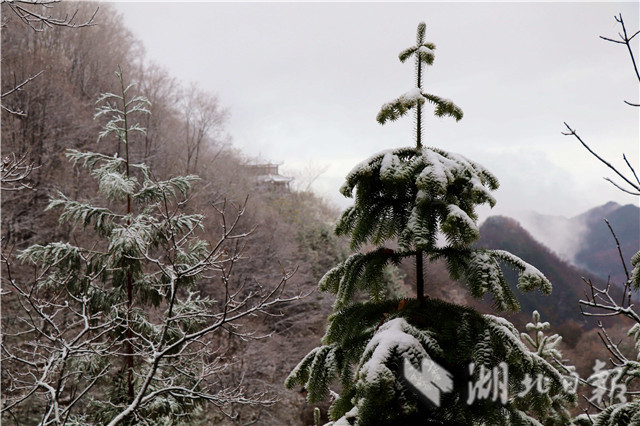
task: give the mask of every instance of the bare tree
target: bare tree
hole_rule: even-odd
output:
[[[99,9],[97,7],[88,19],[77,20],[79,9],[75,9],[71,14],[62,10],[63,16],[54,16],[49,13],[52,9],[54,4],[59,3],[61,0],[1,0],[0,4],[10,9],[23,23],[36,32],[43,32],[47,29],[56,27],[79,28],[91,26],[95,24],[95,19]],[[16,92],[22,90],[25,86],[43,73],[42,70],[32,75],[27,77],[21,82],[14,81],[13,87],[1,94],[1,100]],[[15,115],[24,116],[24,111],[10,109],[2,102],[0,106],[3,110]],[[2,24],[2,29],[5,30],[6,24],[4,17]]]
[[[288,169],[283,173],[294,177],[294,187],[296,191],[302,192],[306,192],[310,191],[313,184],[329,169],[329,165],[316,163],[311,158],[301,169]]]
[[[222,382],[218,376],[229,367],[223,351],[212,344],[215,333],[230,333],[244,339],[260,337],[240,329],[243,319],[270,311],[275,306],[298,299],[299,295],[283,297],[289,275],[285,273],[279,283],[270,289],[247,293],[232,285],[231,272],[241,255],[240,251],[227,252],[223,247],[230,241],[241,239],[245,235],[234,233],[235,220],[224,231],[205,260],[189,268],[191,274],[216,273],[223,285],[225,298],[214,306],[214,301],[200,298],[194,293],[180,296],[179,282],[186,275],[178,274],[163,290],[172,296],[159,320],[140,323],[137,332],[130,339],[135,349],[132,355],[137,359],[135,391],[131,400],[121,402],[102,390],[110,382],[119,380],[114,359],[122,357],[123,349],[113,337],[126,327],[127,319],[122,313],[128,309],[125,302],[113,304],[110,311],[95,311],[95,299],[90,293],[80,294],[70,289],[71,276],[58,283],[59,290],[52,290],[52,274],[64,262],[79,260],[89,267],[93,253],[83,250],[79,259],[61,251],[57,262],[37,271],[32,282],[22,284],[15,280],[10,259],[3,253],[3,296],[14,295],[23,314],[9,324],[5,323],[2,350],[3,367],[8,377],[3,392],[2,416],[20,418],[22,410],[41,409],[40,425],[96,422],[88,413],[100,407],[104,412],[97,422],[116,426],[125,419],[164,418],[188,418],[190,412],[181,405],[193,408],[200,402],[206,401],[223,410],[228,416],[233,416],[233,407],[238,404],[271,405],[276,401],[264,392],[247,396],[242,383],[231,384]],[[156,273],[175,273],[175,267],[145,253],[145,257],[159,268]],[[139,329],[149,326],[160,331],[160,337],[151,338]],[[185,309],[189,304],[202,305],[206,310]],[[182,242],[170,248],[178,252],[183,249]],[[221,216],[225,222],[227,214],[221,210]],[[89,277],[93,281],[101,271]]]
[[[184,120],[184,135],[186,147],[186,174],[197,170],[198,161],[202,147],[207,141],[214,141],[223,135],[223,127],[229,116],[229,111],[221,107],[216,95],[202,91],[195,84],[191,84],[184,92],[183,97],[183,103],[182,107]]]
[[[610,222],[604,219],[616,244],[626,279],[621,300],[615,300],[611,293],[611,284],[610,279],[604,288],[598,288],[589,280],[585,280],[587,287],[585,298],[579,301],[583,315],[591,317],[605,317],[623,316],[631,320],[634,324],[627,335],[634,337],[636,350],[640,350],[640,314],[632,302],[632,292],[640,289],[640,250],[631,258],[632,272],[630,272],[622,252],[619,240]],[[613,340],[601,322],[599,322],[599,336],[610,354],[611,368],[596,372],[586,381],[594,387],[602,386],[602,381],[615,377],[616,381],[611,383],[612,388],[617,383],[629,387],[640,379],[640,365],[635,356],[632,360],[620,349],[620,343]],[[585,398],[591,408],[596,408],[596,414],[589,414],[588,410],[576,419],[578,424],[618,425],[622,418],[630,421],[640,418],[640,403],[636,400],[630,402],[620,401],[619,396],[613,390],[602,393],[609,397],[600,402]],[[623,182],[618,184],[609,178],[604,178],[618,189],[628,194],[640,197],[640,180],[634,168],[623,153],[623,158],[628,170],[626,174],[599,155],[565,122],[568,131],[564,135],[575,137],[587,151],[616,174]],[[640,32],[639,30],[629,37],[621,14],[614,18],[621,25],[620,41],[600,36],[603,40],[625,45],[628,49],[635,73],[640,84],[640,77],[631,42]],[[633,107],[640,107],[639,105],[625,100],[625,103]]]
[[[99,10],[97,7],[92,16],[88,19],[77,20],[77,10],[71,14],[67,13],[61,16],[55,16],[50,14],[53,5],[60,2],[62,0],[2,0],[0,3],[6,5],[21,21],[32,29],[37,32],[44,32],[47,28],[60,27],[79,28],[94,25],[94,20]]]
[[[101,92],[116,90],[112,71],[120,62],[126,71],[132,68],[132,58],[137,58],[139,46],[112,5],[101,3],[99,19],[94,20],[93,25],[77,28],[54,26],[41,32],[34,31],[10,11],[8,3],[2,3],[2,100],[2,157],[14,155],[18,158],[25,156],[27,163],[33,166],[28,180],[34,191],[3,191],[3,235],[6,243],[24,246],[32,242],[32,238],[58,238],[67,231],[43,220],[42,216],[50,215],[43,210],[48,201],[47,196],[57,186],[71,183],[77,197],[80,192],[95,193],[94,187],[82,184],[78,179],[79,168],[73,169],[64,159],[64,148],[95,149],[98,126],[93,120],[93,104]],[[75,15],[77,22],[85,22],[93,16],[97,5],[90,2],[62,2],[49,5],[54,16]],[[68,172],[72,168],[75,176]]]
[[[634,195],[640,195],[640,180],[632,165],[628,161],[627,157],[623,153],[623,158],[627,167],[629,168],[631,175],[626,175],[620,171],[609,162],[603,158],[590,148],[588,144],[584,141],[570,125],[565,122],[568,132],[562,134],[573,136],[582,144],[585,149],[610,169],[623,180],[624,184],[619,184],[608,178],[604,178],[609,182],[622,191]],[[621,40],[616,40],[606,37],[600,36],[601,39],[611,42],[624,45],[627,47],[637,80],[640,84],[640,75],[631,42],[640,32],[639,30],[629,37],[621,14],[613,18],[621,25],[622,32],[618,34]],[[640,104],[633,103],[628,101],[623,101],[627,104],[634,107],[640,107]]]
[[[150,64],[142,67],[138,72],[140,89],[151,102],[150,110],[151,114],[147,115],[143,124],[147,130],[144,136],[142,158],[151,164],[156,160],[156,156],[161,150],[163,146],[171,144],[181,137],[180,123],[176,122],[176,117],[180,115],[175,106],[179,104],[179,84],[177,80],[169,75],[167,71],[156,64]]]

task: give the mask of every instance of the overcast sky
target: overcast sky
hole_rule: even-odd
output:
[[[414,87],[412,63],[400,64],[397,53],[415,43],[416,26],[421,20],[427,23],[426,39],[437,45],[435,64],[426,71],[424,86],[429,92],[452,100],[464,110],[463,121],[426,115],[426,145],[460,153],[484,165],[500,179],[501,187],[495,194],[497,205],[490,214],[518,215],[523,209],[570,217],[608,201],[637,204],[637,198],[622,194],[601,178],[612,174],[585,151],[574,138],[561,135],[566,120],[597,151],[622,168],[623,151],[635,166],[639,161],[639,111],[623,104],[623,99],[638,103],[638,83],[625,47],[598,39],[598,35],[617,37],[619,27],[613,16],[622,12],[629,32],[639,29],[639,3],[166,3],[125,3],[116,4],[128,26],[145,45],[148,60],[154,61],[185,82],[195,81],[201,88],[217,93],[222,103],[232,109],[228,128],[233,144],[251,156],[284,163],[282,169],[293,173],[310,165],[328,170],[314,183],[314,190],[341,206],[346,205],[338,190],[346,173],[358,162],[383,149],[412,145],[412,117],[381,126],[374,119],[381,105]]]

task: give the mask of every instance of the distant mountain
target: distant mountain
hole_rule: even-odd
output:
[[[624,258],[629,268],[631,256],[640,250],[640,208],[631,204],[622,206],[614,202],[610,202],[603,205],[589,210],[572,218],[548,215],[531,212],[520,218],[522,226],[532,234],[534,238],[555,252],[560,258],[569,262],[581,269],[587,270],[605,280],[610,276],[612,283],[622,285],[626,279],[615,242],[604,219],[608,219],[620,242]]]
[[[515,288],[516,280],[516,273],[510,270],[506,271],[506,276],[520,301],[522,314],[528,319],[534,308],[541,312],[542,318],[557,326],[570,322],[579,324],[585,328],[592,328],[596,325],[594,320],[590,320],[581,314],[578,301],[585,298],[586,285],[582,278],[591,279],[596,286],[602,287],[605,283],[594,274],[581,270],[561,259],[545,246],[537,241],[514,219],[500,216],[489,217],[481,226],[478,246],[493,249],[501,249],[506,250],[520,257],[540,270],[551,282],[553,286],[553,293],[547,297],[538,291],[523,293]],[[617,298],[623,297],[621,293],[617,288],[612,295]]]
[[[618,239],[623,256],[628,269],[630,272],[630,259],[640,248],[640,208],[631,204],[622,206],[612,202],[600,207],[591,210],[573,219],[581,221],[587,225],[580,251],[576,252],[575,260],[576,264],[604,278],[610,276],[613,283],[622,285],[627,281],[615,240],[604,219],[608,220]]]
[[[587,230],[587,226],[585,220],[575,220],[561,216],[547,215],[542,214],[532,211],[520,214],[518,218],[519,223],[537,240],[553,251],[561,259],[575,264],[575,256],[582,244]]]
[[[570,219],[570,221],[575,222],[581,222],[591,226],[598,222],[602,221],[602,218],[619,209],[621,205],[615,202],[609,202],[603,205],[593,208],[585,212]]]

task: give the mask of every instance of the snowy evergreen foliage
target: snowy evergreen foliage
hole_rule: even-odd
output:
[[[631,284],[636,291],[640,289],[640,250],[632,257],[631,262],[633,269],[631,275]]]
[[[416,64],[416,87],[392,101],[383,105],[377,119],[381,124],[395,120],[412,108],[416,115],[415,146],[388,150],[374,155],[356,166],[348,175],[341,191],[347,197],[355,196],[355,204],[343,213],[336,227],[336,234],[350,236],[352,249],[360,250],[326,273],[318,287],[337,296],[321,346],[311,351],[290,374],[286,382],[287,387],[304,386],[310,402],[323,400],[334,385],[339,392],[329,410],[333,425],[394,425],[401,424],[486,425],[539,424],[537,417],[552,425],[556,418],[568,419],[562,405],[576,398],[564,389],[563,374],[546,359],[552,354],[553,341],[547,341],[544,349],[529,350],[512,324],[500,317],[480,314],[473,309],[424,296],[423,259],[445,261],[452,277],[465,283],[473,296],[479,298],[489,293],[500,310],[519,310],[518,301],[503,276],[502,265],[519,271],[519,289],[526,291],[537,289],[548,295],[552,285],[537,269],[508,252],[482,249],[472,246],[479,236],[475,206],[496,203],[490,192],[498,187],[498,179],[480,165],[461,155],[422,145],[422,112],[427,101],[435,105],[434,115],[462,119],[462,111],[453,102],[425,92],[422,87],[422,68],[433,63],[435,46],[424,41],[425,23],[418,25],[416,45],[399,53],[402,62],[413,56]],[[425,359],[433,360],[453,376],[453,391],[442,392],[439,406],[427,401],[402,378],[405,359],[418,370]],[[392,299],[385,296],[384,268],[406,260],[416,259],[416,299]],[[509,366],[501,397],[488,395],[491,384],[473,400],[469,383],[484,380],[505,363]],[[548,392],[519,395],[523,381],[538,374],[547,378]]]
[[[635,324],[628,330],[628,336],[634,339],[636,355],[635,359],[628,359],[619,347],[620,342],[614,342],[603,328],[601,337],[606,344],[611,356],[609,364],[602,363],[598,366],[594,367],[594,371],[586,381],[592,389],[592,393],[589,397],[592,401],[592,405],[598,407],[600,411],[592,414],[581,414],[575,420],[576,425],[588,425],[605,426],[628,425],[636,426],[640,425],[640,402],[634,392],[627,392],[637,389],[640,378],[640,316],[629,307],[618,310],[618,314],[624,315],[634,320]]]
[[[203,215],[190,213],[186,207],[186,199],[196,176],[178,176],[165,180],[158,180],[146,165],[130,162],[129,151],[133,132],[145,132],[134,122],[135,114],[148,113],[146,98],[128,96],[132,86],[125,86],[121,71],[116,73],[121,84],[121,93],[102,95],[97,115],[110,118],[98,139],[115,136],[124,152],[111,156],[90,152],[68,151],[67,156],[76,164],[86,167],[97,181],[100,196],[90,203],[75,201],[60,192],[47,208],[60,211],[60,222],[69,224],[88,235],[79,237],[82,243],[56,242],[29,247],[20,254],[20,260],[35,264],[36,278],[31,289],[8,278],[29,312],[23,339],[33,334],[34,343],[26,348],[3,346],[3,359],[19,363],[28,372],[7,384],[15,397],[3,401],[3,411],[37,398],[33,410],[43,409],[40,424],[138,424],[190,424],[206,402],[225,409],[231,404],[270,403],[263,394],[247,397],[240,386],[221,384],[216,377],[225,366],[216,350],[211,348],[211,333],[233,326],[233,322],[266,309],[285,299],[278,299],[286,278],[270,292],[246,294],[230,286],[229,274],[239,256],[236,242],[246,235],[235,231],[242,210],[230,221],[221,208],[221,237],[211,244],[197,237],[203,221]],[[217,283],[225,297],[222,301],[200,296],[197,284],[203,279]]]
[[[558,347],[562,339],[561,335],[555,334],[548,336],[544,332],[550,328],[549,322],[541,322],[539,311],[534,311],[532,315],[532,322],[526,324],[527,333],[521,333],[522,340],[531,347],[537,355],[556,368],[560,374],[564,392],[554,393],[546,393],[536,398],[524,398],[524,410],[530,404],[535,405],[537,410],[537,418],[542,424],[565,425],[572,416],[568,409],[568,402],[577,403],[577,389],[581,382],[574,366],[566,364]],[[549,411],[547,407],[554,407]],[[540,385],[545,386],[544,381]],[[537,378],[531,377],[532,381]]]

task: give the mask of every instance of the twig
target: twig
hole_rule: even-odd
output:
[[[630,278],[628,270],[622,253],[620,244],[618,239],[609,221],[605,218],[604,220],[608,227],[616,243],[616,245],[622,265],[624,269],[626,280],[623,295],[622,306],[624,306],[625,300],[625,296],[628,292],[628,304],[632,303],[631,302],[630,282]]]
[[[29,183],[25,182],[31,173],[36,167],[31,163],[27,163],[28,153],[23,154],[20,158],[16,158],[16,156],[13,152],[10,157],[8,156],[3,159],[0,168],[1,177],[0,184],[0,189],[6,191],[16,191],[22,189],[26,189],[33,190],[34,188]]]
[[[624,155],[623,153],[623,158],[625,162],[631,171],[639,185],[640,185],[640,180],[637,175],[634,168],[631,165],[626,157],[625,153]]]
[[[86,22],[78,23],[74,22],[78,12],[77,9],[69,18],[68,14],[61,18],[57,18],[39,13],[28,7],[35,7],[39,6],[43,8],[51,8],[51,5],[60,2],[60,0],[2,0],[1,4],[7,4],[17,17],[32,29],[37,32],[42,32],[47,28],[57,27],[80,28],[95,25],[94,21],[99,9],[98,7]]]
[[[600,36],[601,39],[618,44],[622,44],[626,45],[628,51],[633,65],[636,76],[640,83],[640,74],[634,55],[633,50],[630,43],[632,39],[638,35],[640,32],[639,30],[630,37],[628,37],[625,25],[621,13],[617,16],[613,18],[621,25],[623,33],[622,34],[618,34],[621,40],[616,40]],[[636,104],[629,102],[625,101],[626,104],[636,107],[640,107],[640,104]]]
[[[640,195],[640,184],[635,184],[631,181],[619,171],[611,164],[601,157],[588,146],[576,132],[576,131],[569,126],[565,121],[564,123],[570,133],[561,133],[567,136],[571,135],[577,138],[582,145],[594,156],[601,162],[612,170],[638,193],[630,192],[629,193],[635,195]]]

